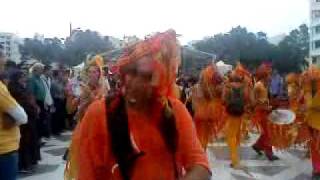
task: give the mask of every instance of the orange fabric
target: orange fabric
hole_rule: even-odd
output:
[[[251,77],[250,73],[239,63],[233,73],[236,77],[238,77],[243,80],[240,82],[233,82],[231,81],[225,84],[225,86],[223,94],[224,101],[228,101],[227,98],[230,94],[231,88],[243,87],[243,94],[245,109],[245,113],[241,116],[234,116],[227,113],[227,120],[225,128],[225,135],[227,139],[227,143],[229,147],[230,151],[230,156],[233,167],[239,165],[240,161],[239,154],[238,156],[238,151],[243,134],[244,136],[247,132],[246,122],[245,124],[243,120],[243,119],[246,113],[249,112],[248,109],[250,103],[250,90],[251,84],[252,82],[250,81]]]
[[[295,140],[295,144],[303,144],[307,145],[311,139],[311,138],[308,127],[305,117],[305,113],[301,111],[301,108],[306,105],[304,104],[306,103],[303,96],[303,92],[302,81],[301,82],[302,76],[299,74],[292,73],[287,76],[286,81],[287,81],[290,109],[295,112],[296,116],[295,123],[297,126],[297,135]]]
[[[121,56],[117,62],[117,66],[120,70],[120,74],[124,75],[121,71],[121,67],[125,67],[126,65],[131,64],[142,58],[142,57],[149,56],[154,63],[155,69],[154,68],[153,80],[152,80],[155,87],[156,93],[164,97],[175,97],[175,85],[176,75],[180,61],[180,47],[176,38],[176,32],[173,30],[169,30],[163,33],[158,33],[151,37],[145,40],[128,47],[125,54]]]
[[[256,125],[261,131],[261,135],[258,140],[255,144],[254,146],[262,150],[267,154],[265,155],[271,155],[272,153],[272,146],[270,141],[272,137],[270,136],[267,124],[269,112],[265,109],[269,106],[268,91],[264,84],[260,81],[255,84],[254,90],[255,94],[255,98],[257,103],[254,114],[252,120],[255,126]]]
[[[239,117],[231,116],[229,114],[226,127],[226,133],[227,143],[229,147],[231,160],[233,166],[239,165],[240,161],[239,154],[238,156],[238,151],[240,143],[241,137],[241,129],[242,117]]]
[[[214,65],[210,65],[202,71],[200,77],[200,82],[196,85],[194,91],[192,92],[192,96],[193,107],[195,111],[194,118],[196,126],[198,137],[202,145],[202,147],[206,149],[208,143],[218,136],[218,135],[223,128],[225,124],[225,109],[222,103],[221,95],[222,93],[222,78],[217,69]]]
[[[197,134],[203,148],[206,149],[207,146],[209,142],[210,142],[216,138],[223,128],[225,124],[225,109],[222,103],[221,99],[216,98],[210,101],[202,101],[195,104],[195,110],[194,119],[197,131]]]
[[[77,158],[79,170],[76,173],[77,180],[94,180],[121,179],[119,170],[115,165],[116,163],[110,148],[109,133],[107,132],[106,113],[105,100],[99,100],[90,105],[73,139],[78,146],[79,153]],[[151,116],[145,116],[137,112],[129,110],[128,114],[128,118],[130,132],[138,149],[143,150],[146,154],[138,159],[134,166],[131,179],[136,180],[147,179],[145,180],[162,179],[170,180],[174,178],[174,170],[172,161],[172,157],[167,149],[161,136],[156,126],[156,120]],[[175,99],[170,99],[176,119],[176,123],[179,139],[177,151],[175,158],[178,166],[187,169],[194,165],[200,165],[209,169],[208,161],[206,155],[199,142],[190,116],[183,104],[179,101]]]

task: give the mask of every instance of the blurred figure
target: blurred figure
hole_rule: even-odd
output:
[[[274,70],[271,78],[270,87],[270,93],[272,97],[272,98],[276,98],[281,95],[282,91],[283,80],[281,76],[280,75],[277,70]]]
[[[1,80],[0,82],[0,174],[1,180],[16,180],[17,176],[18,166],[18,154],[17,152],[19,148],[20,135],[19,126],[27,123],[27,119],[28,119],[27,115],[24,110],[16,101],[11,95],[6,87]],[[0,50],[0,73],[4,72],[5,59],[4,55]]]
[[[199,142],[190,116],[182,103],[174,96],[175,72],[179,56],[175,31],[169,31],[165,33],[160,33],[151,38],[139,43],[132,47],[118,60],[121,77],[121,91],[116,95],[94,101],[89,107],[79,125],[79,129],[74,134],[72,143],[74,147],[71,151],[71,157],[66,170],[66,179],[88,180],[93,179],[137,180],[146,179],[163,179],[168,180],[179,179],[190,180],[196,178],[200,180],[206,180],[210,178],[210,171],[206,155]]]
[[[52,122],[51,120],[52,128],[52,133],[55,135],[60,135],[61,132],[65,129],[66,117],[66,104],[65,89],[66,83],[65,78],[65,74],[63,70],[59,69],[54,71],[53,74],[51,89],[53,99],[54,103],[54,107],[55,111],[52,115]]]
[[[38,106],[40,108],[40,112],[39,117],[37,121],[38,135],[41,137],[49,137],[49,128],[48,130],[49,124],[49,113],[47,103],[46,104],[47,90],[46,90],[48,87],[45,83],[41,77],[43,73],[44,69],[44,65],[40,63],[37,63],[32,66],[31,70],[32,72],[31,76],[28,80],[27,88],[32,94],[35,98]]]
[[[11,94],[24,109],[28,116],[28,123],[21,126],[20,129],[21,137],[19,151],[19,168],[20,172],[30,172],[32,169],[32,165],[37,164],[38,160],[40,160],[40,154],[39,137],[37,131],[37,120],[40,110],[36,103],[36,101],[32,94],[28,90],[26,87],[27,83],[27,78],[25,74],[21,71],[16,71],[11,74],[10,78],[10,82],[8,88]]]
[[[103,66],[103,61],[102,57],[98,56],[96,56],[90,60],[81,75],[80,88],[80,94],[79,105],[76,118],[77,120],[81,120],[87,108],[94,100],[99,99],[106,96],[108,92],[102,68]]]
[[[272,148],[271,141],[271,137],[269,132],[270,130],[267,125],[268,117],[269,113],[272,111],[272,107],[269,100],[268,93],[268,88],[270,84],[270,80],[271,76],[272,68],[270,65],[266,64],[262,64],[257,68],[256,73],[256,79],[257,81],[254,87],[255,104],[255,113],[253,119],[257,125],[258,124],[259,124],[262,130],[261,135],[258,140],[253,146],[253,148],[256,152],[256,153],[260,155],[264,152],[266,157],[271,161],[278,160],[280,159],[278,157],[274,155]]]

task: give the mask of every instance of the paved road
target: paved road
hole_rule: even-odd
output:
[[[241,155],[242,163],[248,170],[248,172],[238,170],[234,170],[229,167],[230,161],[228,153],[228,148],[222,143],[217,143],[209,148],[208,152],[213,174],[213,179],[226,180],[246,180],[250,179],[267,180],[307,180],[311,179],[311,174],[312,170],[310,160],[304,158],[305,152],[303,149],[292,149],[286,152],[275,152],[282,159],[275,162],[270,162],[263,157],[257,156],[253,150],[249,147],[241,147]],[[21,175],[19,179],[24,180],[63,180],[64,163],[61,157],[69,143],[70,135],[71,133],[68,132],[59,137],[52,138],[42,149],[42,155],[43,159],[33,175]]]

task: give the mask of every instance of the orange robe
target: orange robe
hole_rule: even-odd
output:
[[[269,106],[268,91],[264,84],[260,81],[256,83],[254,88],[256,101],[257,101],[259,105],[255,107],[255,113],[253,118],[253,122],[260,127],[262,131],[260,137],[253,147],[255,147],[259,149],[264,151],[267,156],[271,156],[272,154],[272,146],[270,140],[271,139],[267,125],[268,117],[269,112],[265,109],[264,108],[268,106]]]
[[[76,161],[77,165],[74,174],[77,180],[94,180],[121,179],[119,168],[117,168],[115,158],[111,152],[110,139],[106,119],[106,113],[105,100],[99,100],[90,105],[81,123],[79,128],[74,136],[74,141],[78,141],[77,145],[79,145]],[[164,179],[166,180],[175,179],[174,172],[174,167],[171,153],[169,152],[159,131],[156,124],[158,120],[154,119],[153,116],[144,115],[132,110],[128,110],[128,121],[130,133],[136,147],[146,153],[136,161],[132,171],[131,180],[139,180],[143,179],[148,180]],[[173,111],[176,121],[176,126],[178,134],[178,144],[175,158],[177,166],[186,170],[194,165],[201,165],[209,170],[208,159],[197,138],[196,131],[194,127],[190,116],[183,104],[179,101],[174,99],[170,99]]]
[[[206,149],[209,142],[210,142],[215,138],[217,137],[219,133],[223,128],[225,124],[225,109],[222,102],[222,99],[220,98],[215,97],[209,100],[204,98],[200,88],[199,86],[195,86],[194,92],[192,94],[193,98],[192,100],[194,111],[195,109],[194,115],[194,119],[197,131],[197,134],[201,144],[204,149]]]
[[[245,124],[243,120],[245,113],[241,116],[234,116],[227,113],[226,132],[226,139],[230,150],[230,154],[231,162],[233,166],[236,166],[240,164],[240,159],[238,153],[238,148],[239,148],[242,136],[243,135],[245,134],[246,128],[244,125]],[[249,100],[249,91],[248,86],[242,85],[239,86],[243,86],[244,90],[244,98],[245,102],[243,103],[247,104],[250,103]],[[225,88],[224,96],[228,96],[230,92],[229,88]]]
[[[301,86],[301,76],[297,74],[291,74],[287,76],[287,77],[289,102],[290,108],[296,115],[295,123],[298,125],[298,133],[295,142],[295,144],[305,144],[309,142],[311,137],[310,136],[309,129],[306,121],[305,120],[305,113],[301,111],[301,107],[305,106],[306,102],[304,97],[303,96],[303,89]]]

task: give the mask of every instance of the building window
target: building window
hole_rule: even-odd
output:
[[[316,49],[320,48],[320,40],[316,40],[318,41],[315,41],[315,47],[314,45],[315,49]]]
[[[320,10],[313,10],[312,13],[312,17],[313,19],[317,19],[320,18]]]
[[[316,25],[318,26],[315,26],[314,30],[315,34],[320,34],[320,25]],[[320,0],[319,0],[319,1],[320,1]]]

